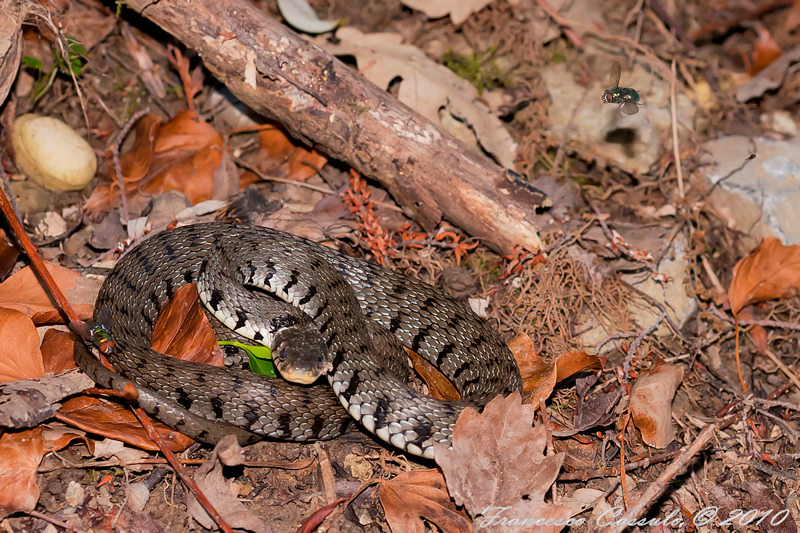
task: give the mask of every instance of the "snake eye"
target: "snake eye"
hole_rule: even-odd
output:
[[[321,364],[324,362],[324,356],[321,354],[319,354],[318,357],[318,363]]]

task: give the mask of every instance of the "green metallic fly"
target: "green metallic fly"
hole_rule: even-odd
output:
[[[619,83],[621,72],[621,67],[619,61],[614,61],[612,65],[609,77],[609,82],[613,87],[605,91],[602,97],[603,103],[612,103],[619,104],[620,112],[626,115],[633,115],[639,112],[640,98],[639,92],[632,88],[620,87]]]

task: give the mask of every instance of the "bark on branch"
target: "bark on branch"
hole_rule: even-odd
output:
[[[417,114],[335,58],[260,11],[248,2],[237,0],[128,0],[126,4],[148,18],[202,56],[205,66],[241,100],[255,111],[278,120],[292,134],[307,141],[331,157],[345,161],[364,175],[379,180],[410,216],[428,230],[434,228],[443,217],[498,250],[508,253],[515,244],[538,249],[541,245],[532,217],[538,195],[521,190],[513,181],[513,172],[507,172],[489,159],[466,148],[441,128]]]

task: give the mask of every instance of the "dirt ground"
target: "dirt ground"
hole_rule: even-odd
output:
[[[258,222],[332,244],[348,254],[385,260],[390,266],[442,288],[480,310],[507,341],[517,341],[527,400],[547,408],[534,419],[548,428],[547,455],[563,461],[534,501],[567,506],[580,522],[569,531],[595,531],[603,509],[644,507],[637,517],[681,519],[668,525],[644,525],[642,531],[798,531],[798,454],[800,263],[793,247],[773,247],[749,256],[765,235],[734,223],[735,216],[714,204],[706,170],[710,140],[738,136],[791,143],[796,135],[765,120],[779,112],[796,126],[800,102],[798,64],[790,61],[773,86],[742,103],[736,92],[763,69],[800,48],[800,10],[794,2],[674,2],[667,0],[568,3],[494,0],[469,12],[462,22],[423,13],[396,1],[312,1],[320,19],[341,19],[364,34],[391,32],[474,86],[489,128],[481,131],[439,107],[441,126],[484,154],[503,128],[515,144],[514,171],[552,199],[535,218],[544,249],[497,252],[444,222],[439,233],[423,231],[370,176],[354,177],[348,164],[285,135],[278,124],[266,131],[229,103],[227,90],[203,66],[203,59],[141,15],[109,3],[65,0],[46,4],[14,4],[28,15],[22,28],[23,64],[2,74],[13,83],[0,115],[6,181],[26,230],[46,260],[60,264],[82,280],[101,280],[120,255],[117,245],[137,233],[120,223],[115,164],[121,164],[130,218],[146,217],[152,228],[163,228],[183,212],[185,221],[216,219]],[[260,442],[244,448],[244,465],[224,467],[213,486],[232,493],[250,513],[274,531],[441,531],[496,529],[457,500],[438,501],[413,482],[391,484],[400,475],[438,467],[435,462],[405,455],[354,427],[344,437],[316,443]],[[30,454],[25,490],[10,482],[2,499],[2,531],[203,531],[186,507],[187,490],[156,452],[135,448],[139,438],[116,414],[77,413],[59,398],[71,417],[50,415],[29,426],[58,433],[36,454],[0,441],[0,458]],[[10,138],[16,118],[26,113],[57,117],[89,141],[99,161],[94,179],[78,191],[52,191],[25,178]],[[626,130],[649,140],[652,154],[627,153],[611,132],[595,144],[584,136],[595,117],[618,106],[600,101],[614,57],[622,66],[621,86],[639,90],[642,101]],[[401,98],[408,71],[391,65],[376,44],[375,68],[399,68],[387,91]],[[213,459],[212,447],[195,445],[180,454],[190,472]],[[0,255],[0,269],[5,280],[29,263],[9,245]],[[397,490],[409,516],[392,519],[388,491]],[[363,72],[373,65],[354,52],[340,57]],[[276,1],[256,2],[268,16],[282,19]],[[189,209],[214,195],[227,186],[219,204]],[[47,345],[41,356],[65,352],[72,344]],[[105,448],[106,438],[126,441],[125,452]],[[505,484],[499,473],[485,478],[486,487]],[[644,291],[634,280],[650,279],[657,293]],[[671,91],[689,114],[676,116]],[[450,14],[457,2],[430,1]],[[677,265],[677,274],[663,274],[664,259]],[[208,150],[204,143],[218,138],[224,150]],[[680,453],[699,439],[707,439],[688,456]],[[19,290],[0,286],[3,302]],[[93,415],[116,426],[100,431]],[[507,524],[505,531],[547,529]],[[668,285],[682,293],[679,301],[667,296]],[[574,104],[591,101],[587,116]],[[47,320],[33,319],[43,337]],[[658,127],[657,110],[664,109],[663,130]],[[31,495],[18,503],[11,493]]]

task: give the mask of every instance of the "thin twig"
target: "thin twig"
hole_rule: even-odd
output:
[[[120,193],[120,220],[124,226],[127,224],[129,215],[127,197],[121,167],[119,151],[123,142],[133,125],[141,118],[150,112],[150,108],[148,107],[132,115],[120,130],[116,138],[111,147],[112,157],[114,169]]]
[[[260,179],[299,187],[330,195],[343,196],[343,193],[339,193],[328,187],[311,184],[301,181],[285,178],[274,177],[263,173],[249,163],[240,158],[234,157],[233,160],[236,164],[254,173]],[[402,213],[402,208],[392,203],[382,202],[371,200],[375,205]]]
[[[677,108],[677,82],[676,61],[674,58],[671,65],[671,72],[672,74],[670,86],[670,102],[671,120],[672,134],[673,154],[674,158],[678,184],[678,190],[680,199],[684,199],[685,195],[684,190],[683,175],[680,155],[680,151],[678,133]]]
[[[620,472],[620,467],[609,467],[568,472],[563,472],[556,478],[560,481],[579,481],[584,482],[594,478],[619,476]],[[626,463],[624,468],[627,473],[639,468],[644,468],[657,463],[667,461],[672,459],[681,453],[680,449],[660,455],[651,457],[647,457],[638,461]]]
[[[33,517],[40,519],[71,532],[82,533],[86,533],[86,530],[81,529],[59,520],[53,517],[44,514],[37,511],[29,511],[28,514]]]
[[[626,381],[629,379],[630,365],[636,355],[638,348],[645,338],[655,331],[666,317],[666,311],[663,311],[656,319],[652,325],[640,333],[637,337],[631,344],[627,352],[626,357],[623,362],[623,367],[624,377]]]
[[[608,529],[603,530],[607,533],[621,533],[634,521],[644,514],[650,504],[665,490],[669,483],[707,443],[712,437],[717,429],[716,424],[709,424],[698,436],[693,443],[689,446],[671,463],[667,467],[655,481],[649,484],[641,495],[628,509],[623,515],[615,519]]]

